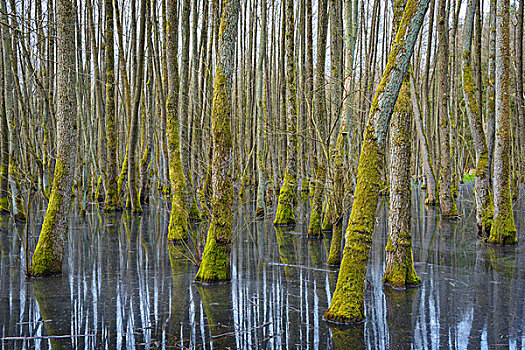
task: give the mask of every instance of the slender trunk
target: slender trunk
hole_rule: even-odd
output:
[[[264,215],[265,207],[265,203],[264,199],[266,188],[265,163],[264,154],[265,110],[265,104],[263,92],[264,80],[264,63],[266,59],[266,42],[267,36],[266,32],[267,18],[267,4],[266,0],[261,0],[261,17],[259,56],[257,64],[257,73],[256,82],[257,86],[256,90],[257,110],[257,168],[258,182],[256,208],[256,215],[260,216]]]
[[[107,147],[106,189],[106,195],[104,209],[106,211],[113,211],[121,209],[118,194],[118,188],[117,179],[118,181],[117,148],[118,142],[115,109],[115,87],[114,58],[114,31],[113,0],[105,0],[106,27],[105,32],[105,56],[106,78],[106,125]]]
[[[239,10],[239,0],[224,0],[219,36],[218,56],[214,87],[214,95],[212,113],[213,150],[212,171],[212,177],[213,195],[211,208],[212,212],[212,218],[208,233],[202,261],[196,276],[194,280],[206,283],[227,281],[231,279],[230,264],[231,241],[233,221],[233,206],[234,202],[233,185],[230,171],[232,167],[232,136],[230,128],[231,118],[231,90],[235,56],[235,46],[237,38],[237,22]]]
[[[59,67],[57,81],[57,157],[51,195],[42,226],[42,228],[29,270],[30,276],[38,277],[42,276],[57,275],[62,274],[62,261],[65,242],[68,232],[68,220],[72,187],[74,180],[74,172],[76,159],[77,121],[75,87],[75,57],[76,53],[75,46],[75,15],[72,0],[65,0],[57,3],[57,55]]]
[[[475,186],[476,208],[476,222],[479,230],[484,235],[490,233],[490,229],[493,215],[490,191],[490,170],[488,162],[488,152],[485,135],[483,128],[481,110],[478,106],[478,98],[475,92],[476,91],[473,80],[471,65],[471,49],[473,34],[474,17],[476,5],[476,0],[469,0],[468,5],[463,34],[462,74],[463,86],[463,91],[471,133],[476,155],[476,171]]]
[[[442,218],[456,218],[458,214],[455,202],[452,193],[452,166],[450,140],[449,113],[448,104],[450,93],[448,77],[449,69],[449,51],[448,16],[446,5],[446,0],[439,0],[437,26],[439,44],[438,49],[439,54],[437,59],[438,99],[439,129],[441,161],[439,199],[441,210]]]
[[[322,215],[324,191],[327,169],[327,157],[326,153],[327,149],[325,143],[327,140],[326,124],[328,123],[327,118],[325,84],[325,72],[326,52],[327,30],[328,25],[327,4],[327,0],[319,0],[318,5],[318,20],[317,65],[315,75],[315,94],[313,103],[315,114],[311,115],[313,131],[313,141],[317,144],[315,157],[316,161],[315,175],[313,174],[312,180],[314,183],[314,192],[311,204],[311,211],[308,231],[308,235],[312,237],[322,237],[321,227],[322,223]]]
[[[501,245],[510,245],[517,244],[517,230],[514,222],[512,204],[510,185],[511,176],[510,172],[511,134],[511,116],[510,101],[511,97],[510,84],[510,32],[509,28],[510,18],[510,0],[497,0],[496,31],[496,52],[495,61],[496,69],[495,92],[496,114],[496,134],[494,156],[494,181],[493,185],[494,205],[494,220],[489,239],[489,243]]]
[[[286,19],[286,92],[287,104],[286,108],[287,126],[287,153],[285,177],[280,192],[274,225],[295,225],[294,204],[296,193],[297,163],[297,146],[296,123],[297,116],[296,105],[295,59],[294,52],[294,7],[293,0],[286,0],[286,7],[285,11]]]
[[[149,0],[141,0],[140,25],[138,41],[139,45],[137,48],[137,68],[135,74],[133,103],[132,104],[132,111],[129,135],[128,170],[129,201],[132,213],[141,213],[142,211],[138,189],[138,160],[140,151],[138,148],[139,118],[142,91],[144,75],[145,33],[145,28],[147,13],[149,6]]]

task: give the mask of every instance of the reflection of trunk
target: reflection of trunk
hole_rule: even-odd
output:
[[[207,286],[197,285],[197,288],[202,300],[203,306],[211,336],[211,340],[214,348],[220,349],[235,348],[235,334],[233,324],[232,316],[231,290],[231,286],[229,285],[223,285]]]
[[[393,47],[389,56],[388,63],[374,97],[365,134],[359,162],[358,178],[355,195],[346,235],[346,241],[336,289],[329,309],[325,314],[325,318],[330,321],[345,323],[361,322],[364,318],[364,299],[366,268],[376,220],[376,214],[380,188],[383,152],[390,120],[401,84],[408,68],[420,27],[429,4],[429,0],[410,0],[407,5]]]
[[[175,346],[180,345],[180,334],[181,324],[187,322],[188,290],[190,281],[187,276],[189,261],[185,255],[185,248],[182,246],[169,244],[168,246],[172,277],[173,289],[172,291],[170,312],[167,328],[168,329],[167,333],[170,334],[169,340],[169,344]]]
[[[290,232],[283,229],[279,227],[275,227],[277,241],[280,258],[283,264],[288,265],[295,264],[295,249],[294,245],[293,236]],[[296,267],[284,266],[285,274],[287,280],[291,280],[293,276],[296,269]]]
[[[408,289],[405,291],[398,291],[390,289],[384,289],[387,309],[387,320],[389,339],[389,349],[405,349],[410,348],[409,344],[413,344],[413,333],[414,326],[410,314],[413,309],[414,304],[417,299],[416,296],[418,293],[417,289]]]
[[[494,154],[494,181],[493,185],[494,205],[494,219],[488,243],[503,245],[517,244],[517,231],[513,217],[512,203],[510,185],[511,174],[510,173],[511,133],[510,78],[509,39],[510,35],[509,24],[509,0],[498,0],[497,4],[496,29],[496,73],[495,88],[496,110],[496,134]]]
[[[339,350],[354,349],[365,349],[364,324],[359,324],[347,327],[339,326],[331,324],[329,325],[332,336],[332,341],[335,349]]]
[[[32,283],[34,296],[38,305],[45,329],[48,336],[58,336],[71,334],[71,328],[70,323],[71,317],[71,313],[69,301],[63,302],[57,302],[56,298],[60,298],[62,296],[56,296],[57,291],[67,292],[69,289],[65,282],[65,279],[59,277],[55,278],[42,280],[34,280]],[[51,338],[50,341],[53,350],[66,349],[73,349],[72,338]]]

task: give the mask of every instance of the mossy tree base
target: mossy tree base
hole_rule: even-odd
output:
[[[174,193],[171,202],[171,209],[170,220],[168,230],[168,236],[167,238],[169,242],[173,242],[180,241],[184,240],[188,238],[187,230],[188,224],[188,217],[182,196],[179,191],[179,193]]]
[[[295,179],[287,172],[279,195],[276,216],[273,224],[277,226],[290,226],[295,225],[294,205],[295,189]]]
[[[217,231],[221,231],[226,227],[220,227],[216,224],[212,222],[210,226],[201,264],[195,277],[195,281],[208,284],[210,283],[227,282],[231,280],[230,263],[229,263],[231,247],[231,241],[222,237]]]
[[[514,220],[512,212],[512,205],[506,215],[498,215],[494,220],[492,228],[490,232],[490,236],[487,243],[491,244],[503,246],[508,245],[516,245],[518,242],[517,235],[517,231]]]

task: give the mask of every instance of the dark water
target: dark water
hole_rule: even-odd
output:
[[[253,221],[249,205],[240,208],[234,231],[235,239],[232,250],[232,283],[209,287],[191,282],[197,270],[188,257],[194,256],[195,248],[168,246],[165,239],[168,215],[166,204],[160,200],[141,217],[123,214],[105,216],[94,208],[86,217],[72,216],[63,276],[37,280],[26,280],[24,273],[25,228],[4,219],[0,226],[0,349],[74,348],[97,349],[169,348],[214,349],[236,348],[305,349],[447,349],[525,349],[525,245],[503,248],[481,244],[475,232],[471,188],[462,187],[458,204],[462,220],[449,222],[441,221],[437,209],[425,209],[417,192],[413,198],[414,259],[417,271],[424,283],[421,287],[404,291],[395,291],[382,286],[387,228],[387,211],[385,203],[381,204],[368,273],[366,296],[366,323],[345,329],[331,328],[321,317],[328,307],[337,277],[337,271],[325,267],[330,239],[308,240],[304,234],[307,229],[306,222],[298,224],[293,232],[276,231],[271,224],[271,217],[264,221]],[[525,224],[525,207],[522,199],[515,204],[515,216],[522,243]],[[38,233],[42,212],[38,211],[28,231]],[[192,228],[200,240],[206,232],[205,223]],[[307,212],[302,204],[297,211]]]

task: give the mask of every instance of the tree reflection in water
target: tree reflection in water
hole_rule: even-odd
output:
[[[381,204],[367,276],[366,305],[367,321],[357,326],[342,328],[327,324],[322,318],[335,287],[338,270],[326,266],[328,239],[310,241],[305,234],[306,226],[299,221],[294,231],[275,229],[269,219],[253,222],[251,205],[244,206],[234,232],[235,239],[231,252],[232,282],[223,285],[209,286],[194,284],[193,279],[197,269],[188,258],[198,251],[192,244],[170,245],[165,241],[169,212],[165,202],[157,201],[141,216],[132,216],[125,212],[108,215],[93,209],[84,217],[72,215],[63,276],[38,280],[25,280],[23,230],[16,229],[9,218],[0,216],[0,348],[83,348],[87,349],[170,348],[209,349],[213,348],[372,349],[507,348],[525,348],[525,245],[501,248],[484,245],[476,236],[472,195],[472,187],[462,186],[459,199],[460,221],[441,221],[437,208],[425,208],[420,191],[413,191],[413,246],[416,269],[423,281],[422,287],[395,292],[380,285],[384,267],[384,249],[388,227],[386,202]],[[525,224],[523,198],[515,204],[517,229],[522,231]],[[42,219],[41,208],[34,208],[30,232],[39,232]],[[191,226],[198,242],[207,228],[204,224]],[[298,213],[309,213],[304,207]],[[308,223],[307,217],[297,217]]]

